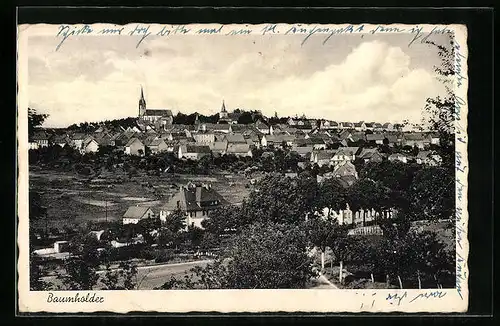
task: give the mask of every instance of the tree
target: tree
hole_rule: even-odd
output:
[[[331,210],[337,211],[345,208],[347,192],[345,188],[335,179],[325,179],[319,186],[318,195],[316,199],[318,209],[327,208],[327,216],[329,216]]]
[[[201,242],[203,239],[204,230],[198,227],[193,225],[194,226],[188,226],[187,234],[187,238],[189,241],[192,248],[197,248],[200,246]]]
[[[164,219],[163,225],[173,233],[176,233],[182,230],[186,227],[186,214],[179,209],[174,210],[172,213],[165,216],[165,221]]]
[[[455,81],[454,76],[456,75],[455,66],[455,48],[452,35],[450,33],[450,41],[449,45],[439,45],[432,41],[428,40],[426,42],[438,48],[438,53],[441,60],[440,64],[434,67],[434,69],[438,76],[438,80],[445,85],[446,95],[427,99],[424,109],[429,113],[429,123],[432,129],[438,132],[440,140],[440,145],[438,149],[438,153],[442,158],[444,166],[450,169],[454,169],[455,163],[455,119],[460,117],[456,112],[459,99],[455,96],[453,88]]]
[[[141,234],[143,237],[146,244],[151,244],[154,242],[154,238],[151,234],[152,231],[159,229],[161,225],[161,221],[157,218],[151,217],[153,218],[149,218],[141,219],[136,225],[137,233]]]
[[[41,126],[42,126],[44,122],[48,116],[47,114],[38,114],[36,110],[31,108],[28,108],[28,134],[29,140],[31,140],[33,136],[35,131]]]
[[[44,236],[48,236],[48,229],[47,208],[43,204],[42,198],[40,193],[35,191],[29,191],[29,219],[33,222],[37,221],[44,220],[45,228]]]
[[[445,250],[443,243],[436,238],[435,234],[428,232],[406,232],[408,233],[395,237],[384,237],[377,247],[372,248],[375,254],[372,258],[378,271],[386,274],[388,285],[391,279],[396,278],[401,289],[408,287],[408,282],[418,283],[418,287],[422,287],[422,281],[430,283],[437,279],[437,275],[444,276],[452,271],[454,260]]]
[[[250,112],[244,111],[246,112],[242,112],[240,116],[239,116],[237,121],[239,125],[240,124],[250,124],[255,122],[252,113]]]
[[[240,208],[236,206],[226,206],[224,207],[220,207],[216,209],[209,212],[208,218],[202,221],[202,225],[206,231],[210,233],[218,236],[227,234],[231,234],[237,232],[244,226],[251,222],[245,219],[241,212]]]
[[[324,269],[325,265],[325,253],[327,246],[331,243],[333,238],[337,237],[339,226],[337,220],[333,219],[327,219],[319,218],[315,217],[307,220],[304,226],[308,238],[314,246],[318,247],[321,251],[321,269]]]
[[[88,265],[85,261],[80,258],[71,259],[65,263],[65,269],[67,275],[62,277],[63,284],[65,285],[68,290],[92,290],[97,283],[99,277],[96,272],[95,267]]]
[[[33,291],[45,291],[50,289],[50,285],[46,282],[41,279],[42,275],[41,269],[40,266],[40,258],[35,255],[32,255],[29,260],[30,264],[29,273],[30,271],[30,290]]]
[[[393,207],[391,196],[391,191],[380,183],[369,179],[360,179],[349,188],[347,195],[348,201],[353,211],[356,211],[362,209],[366,212],[373,209],[380,215],[384,211]],[[363,226],[366,222],[365,218],[367,214],[363,214]]]
[[[64,285],[71,290],[91,290],[97,284],[98,278],[96,271],[96,269],[100,262],[100,255],[98,249],[100,244],[94,235],[87,233],[83,235],[80,234],[75,236],[70,242],[69,247],[69,252],[74,256],[65,263],[66,275],[61,276]]]
[[[106,267],[106,271],[104,275],[100,280],[105,286],[105,290],[133,290],[137,288],[138,283],[137,274],[138,274],[137,267],[129,262],[121,262],[119,265],[117,270],[112,270],[109,263]]]
[[[411,204],[411,210],[413,219],[419,220],[424,219],[449,219],[454,216],[455,206],[455,187],[454,170],[442,167],[427,167],[416,173],[409,192],[409,196]]]
[[[314,199],[315,193],[315,181],[308,177],[293,179],[289,177],[284,177],[280,174],[269,174],[257,183],[257,189],[250,193],[249,199],[243,203],[242,208],[243,219],[246,221],[270,221],[278,223],[295,223],[303,221],[308,213],[312,212],[312,206],[314,202],[307,199]]]
[[[312,268],[312,260],[308,255],[306,250],[308,241],[304,230],[299,226],[270,223],[255,223],[245,228],[241,233],[235,237],[228,248],[224,259],[220,259],[204,268],[197,267],[192,270],[198,280],[188,277],[184,280],[172,279],[164,284],[163,289],[174,288],[203,288],[250,289],[305,288],[306,284],[315,274]]]

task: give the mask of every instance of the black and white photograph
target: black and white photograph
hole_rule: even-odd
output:
[[[19,216],[21,280],[27,297],[40,296],[40,309],[28,298],[24,309],[70,311],[96,311],[114,306],[110,296],[127,298],[130,310],[135,292],[142,310],[161,309],[160,296],[177,294],[187,311],[197,311],[197,295],[203,310],[215,307],[215,299],[202,299],[204,294],[223,295],[225,289],[260,296],[264,302],[279,294],[293,299],[294,294],[285,294],[280,290],[321,298],[322,311],[402,310],[429,311],[464,311],[467,307],[467,104],[467,59],[466,28],[458,25],[308,25],[302,24],[222,25],[164,25],[133,23],[126,25],[20,25],[19,132],[20,190],[26,200]]]

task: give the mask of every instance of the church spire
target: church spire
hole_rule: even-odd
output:
[[[221,112],[227,112],[225,107],[225,103],[223,99],[222,103]]]
[[[141,117],[145,114],[146,110],[146,102],[144,97],[143,88],[141,84],[141,96],[139,102],[139,117]]]

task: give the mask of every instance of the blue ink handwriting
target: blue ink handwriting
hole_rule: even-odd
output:
[[[418,41],[419,39],[421,44],[430,43],[430,44],[434,43],[430,38],[431,35],[439,34],[452,33],[452,30],[449,29],[445,27],[443,28],[439,28],[435,25],[432,30],[430,32],[426,33],[422,33],[422,29],[415,29],[415,35],[410,41],[408,45],[409,48],[414,42]]]
[[[57,44],[56,51],[57,51],[66,40],[68,37],[76,35],[89,34],[93,32],[93,30],[89,25],[85,25],[82,27],[71,27],[68,25],[60,25],[59,27],[59,31],[56,36],[57,37],[62,37],[62,39],[58,45]]]
[[[151,33],[150,31],[149,33],[150,25],[144,27],[140,25],[136,25],[136,27],[131,31],[129,33],[130,36],[138,35],[142,35],[142,36],[136,46],[136,49]]]
[[[406,298],[407,298],[407,292],[405,291],[402,295],[398,294],[400,293],[390,294],[390,292],[386,298],[386,300],[390,302],[391,305],[395,303],[393,302],[397,300],[397,304],[398,306],[400,305],[402,300]]]
[[[381,25],[377,25],[377,27],[371,30],[370,31],[371,34],[380,33],[400,33],[405,32],[405,29],[403,28],[391,27],[386,27]]]
[[[466,271],[462,271],[463,268],[462,265],[465,261],[461,255],[458,252],[456,253],[457,257],[457,261],[456,280],[456,288],[457,292],[462,300],[463,300],[462,290],[462,286],[461,285],[463,280],[465,280],[466,276]]]
[[[195,33],[200,34],[220,34],[223,27],[223,25],[222,25],[218,28],[202,28],[200,29]]]
[[[109,35],[107,34],[116,35],[121,35],[125,27],[120,27],[122,28],[104,28],[98,32],[98,34]]]
[[[446,292],[439,291],[435,290],[437,291],[433,291],[422,293],[421,293],[416,296],[411,300],[408,302],[410,303],[420,298],[426,298],[424,299],[435,298],[441,298],[445,296],[446,294]]]
[[[462,60],[466,60],[465,56],[460,52],[460,46],[456,41],[454,47],[456,57],[455,58],[455,62],[454,66],[455,70],[455,74],[457,79],[457,87],[459,87],[462,85],[462,81],[466,79],[467,78],[462,75]]]
[[[267,33],[272,33],[274,34],[279,33],[279,29],[278,32],[276,29],[277,25],[275,24],[269,24],[271,25],[266,25],[262,30],[262,35],[265,35]]]

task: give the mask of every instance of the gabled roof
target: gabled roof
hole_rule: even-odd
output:
[[[138,138],[132,137],[132,139],[131,137],[127,143],[126,143],[125,147],[131,146],[134,142],[138,142],[142,144],[143,146],[143,144]]]
[[[298,138],[295,140],[295,144],[298,146],[304,146],[311,145],[313,144],[313,140],[312,142],[311,138]]]
[[[348,175],[343,175],[335,179],[345,188],[347,188],[354,184],[357,180],[357,179],[354,175],[350,174],[346,174]]]
[[[250,145],[246,143],[244,144],[231,144],[230,142],[227,146],[227,148],[226,152],[230,154],[232,153],[236,153],[240,154],[247,153],[250,151]]]
[[[67,135],[56,135],[55,137],[54,135],[53,142],[56,143],[66,143],[68,142],[68,138]]]
[[[150,207],[136,206],[133,206],[129,207],[123,216],[123,218],[140,218],[144,216],[148,211],[151,211],[152,214],[154,214]]]
[[[361,158],[368,159],[375,155],[380,155],[377,148],[363,148],[359,154],[358,156]]]
[[[196,211],[204,209],[212,209],[220,206],[230,204],[216,191],[208,186],[197,185],[190,187],[182,187],[162,208],[163,210],[172,211],[179,209],[183,211]],[[218,202],[212,206],[211,202]]]
[[[157,139],[157,136],[155,135],[150,135],[148,136],[142,141],[145,146],[150,146],[152,142],[156,139]]]
[[[145,116],[157,116],[166,117],[173,116],[172,111],[168,109],[146,109]]]
[[[335,155],[356,155],[359,149],[359,147],[340,147],[335,153]]]
[[[228,134],[224,136],[224,139],[229,143],[246,143],[245,139],[243,135],[239,133],[235,133],[237,134]]]
[[[235,132],[239,132],[244,133],[246,130],[246,132],[253,131],[255,128],[252,126],[248,124],[232,124],[231,127],[232,131]]]
[[[157,139],[152,140],[149,144],[150,147],[157,146],[159,146],[162,142],[166,144],[164,140],[164,139],[159,138]]]
[[[382,127],[384,128],[388,128],[390,126],[394,126],[392,125],[394,124],[390,123],[387,122],[383,124]]]
[[[310,137],[309,140],[311,144],[318,145],[326,144],[324,138],[320,136],[316,136],[314,137]],[[325,137],[329,138],[328,136]]]
[[[316,152],[315,151],[316,158],[319,160],[330,160],[335,154],[336,150],[320,150]]]
[[[210,149],[215,152],[221,152],[226,150],[227,146],[227,142],[225,141],[217,141],[209,144],[210,148]]]
[[[33,139],[38,140],[47,140],[51,137],[44,131],[37,131],[39,132],[35,132],[34,136],[33,134]]]
[[[291,135],[283,134],[279,134],[281,135],[275,135],[275,139],[274,142],[293,142],[295,140],[295,136]]]
[[[424,140],[425,137],[424,136],[422,133],[417,132],[415,133],[405,133],[404,135],[404,139],[407,140],[411,140],[415,141]]]
[[[211,151],[209,146],[201,145],[183,145],[183,150],[185,146],[185,152],[188,153],[210,153]]]
[[[345,176],[350,175],[354,176],[357,174],[355,166],[349,161],[348,161],[343,164],[337,167],[333,172],[334,175],[337,176]]]
[[[259,120],[255,122],[255,124],[256,128],[260,129],[264,128],[265,129],[269,128],[269,126],[261,120],[259,118]]]
[[[382,134],[366,134],[366,140],[369,141],[383,140],[386,137]]]
[[[389,143],[396,143],[398,140],[398,136],[393,134],[386,134],[385,137],[386,138],[388,139]]]
[[[304,146],[300,147],[294,147],[290,150],[296,152],[301,155],[305,155],[312,152],[313,151],[313,147],[311,146]]]
[[[83,133],[75,133],[69,137],[73,140],[81,140],[85,139],[85,138],[87,135]]]

